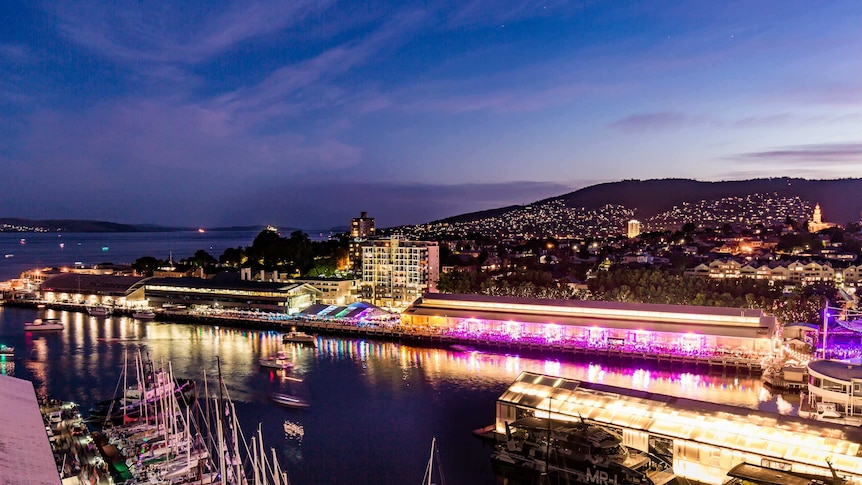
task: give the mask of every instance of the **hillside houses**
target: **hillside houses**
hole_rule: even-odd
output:
[[[855,288],[862,285],[862,264],[845,268],[834,268],[830,262],[772,261],[768,263],[743,262],[730,258],[720,258],[707,263],[703,263],[685,271],[687,275],[715,278],[750,278],[767,280],[772,283],[777,283],[785,285],[803,285],[824,282],[833,282],[839,287],[848,287]]]

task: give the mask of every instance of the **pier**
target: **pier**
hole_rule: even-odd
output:
[[[747,375],[760,375],[764,369],[761,356],[738,356],[731,353],[706,355],[694,353],[655,352],[623,346],[594,346],[586,342],[554,342],[526,336],[521,340],[484,335],[472,336],[439,328],[403,325],[399,322],[362,322],[313,319],[266,312],[221,310],[155,309],[157,321],[243,328],[268,331],[284,331],[295,330],[324,335],[397,341],[419,346],[440,347],[462,346],[470,349],[500,353],[515,353],[523,355],[581,360],[599,360],[610,363],[642,363],[659,367],[675,367],[680,366],[724,373],[735,373]],[[17,306],[79,312],[86,312],[86,305],[35,301],[11,301],[7,304]],[[131,316],[135,308],[113,307],[113,316]]]

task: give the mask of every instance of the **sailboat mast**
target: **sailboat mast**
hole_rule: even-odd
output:
[[[124,349],[124,356],[123,379],[123,400],[121,404],[123,408],[123,424],[125,425],[127,421],[127,404],[128,406],[127,391],[128,387],[127,382],[127,365],[128,349]]]
[[[432,485],[433,465],[434,453],[436,441],[436,437],[432,437],[432,441],[431,448],[428,465],[428,470],[427,485]]]
[[[266,457],[265,451],[263,443],[262,430],[262,425],[263,424],[259,423],[258,432],[258,442],[260,450],[259,453],[260,459],[261,477],[262,475],[261,481],[262,485],[267,481],[266,476],[267,476]]]
[[[251,439],[252,457],[252,467],[254,478],[254,485],[261,485],[260,476],[261,476],[259,468],[258,457],[258,449],[256,441],[257,437],[252,435]]]

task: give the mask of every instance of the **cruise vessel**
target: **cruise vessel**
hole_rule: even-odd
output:
[[[661,485],[674,478],[669,464],[638,450],[629,450],[624,444],[620,435],[602,426],[581,421],[577,422],[560,421],[534,417],[524,417],[506,425],[506,441],[497,445],[491,455],[495,465],[510,481],[521,479],[525,484],[543,476],[551,483],[592,483],[622,485],[642,484],[647,485]]]

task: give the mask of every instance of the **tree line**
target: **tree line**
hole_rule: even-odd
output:
[[[332,276],[338,270],[346,267],[348,258],[347,239],[320,241],[311,241],[307,234],[301,231],[294,231],[286,238],[271,230],[265,230],[257,235],[250,246],[244,247],[227,248],[218,259],[203,250],[196,251],[193,256],[181,259],[174,264],[177,270],[182,271],[202,269],[209,274],[226,269],[250,268],[254,271],[262,270],[275,271],[295,276]],[[134,261],[133,268],[141,274],[152,275],[155,270],[164,266],[167,262],[151,256],[145,256]]]

